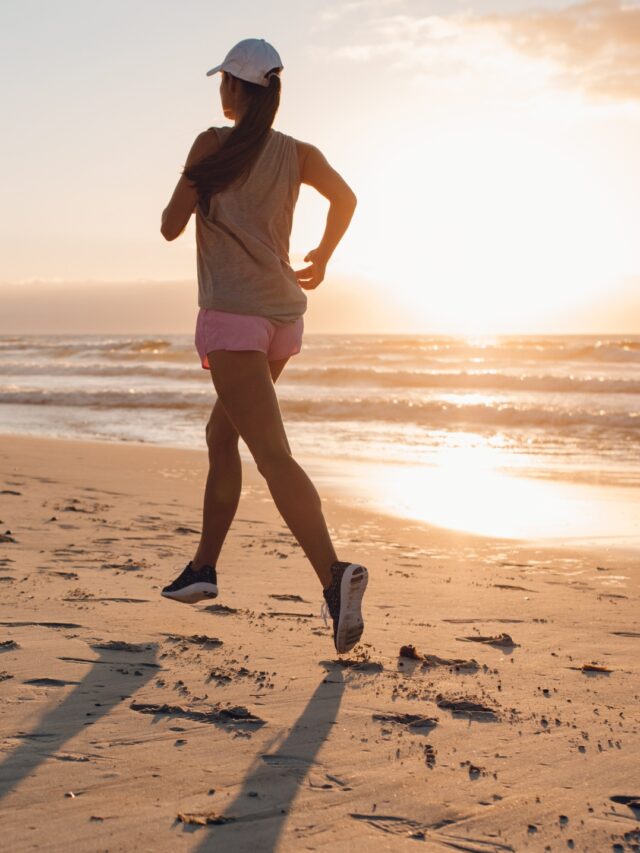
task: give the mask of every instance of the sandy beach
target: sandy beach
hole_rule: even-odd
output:
[[[362,644],[340,661],[320,614],[321,588],[254,468],[245,465],[242,501],[218,566],[220,594],[215,603],[187,606],[161,599],[160,590],[192,557],[199,537],[201,496],[207,469],[206,452],[128,444],[2,436],[0,440],[1,738],[1,819],[6,850],[141,851],[458,850],[479,851],[640,849],[639,625],[639,561],[632,553],[563,548],[467,535],[366,511],[322,490],[324,510],[341,559],[358,560],[370,569]]]

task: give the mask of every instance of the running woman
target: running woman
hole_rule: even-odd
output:
[[[320,496],[310,479],[291,454],[274,385],[290,357],[301,351],[306,295],[323,281],[328,261],[348,227],[356,205],[355,194],[317,148],[271,128],[280,103],[282,61],[274,47],[261,38],[242,39],[207,76],[221,72],[220,94],[224,115],[234,126],[211,127],[197,136],[187,158],[186,165],[162,217],[161,233],[169,242],[180,236],[195,210],[199,309],[194,340],[203,368],[210,371],[217,398],[205,431],[210,464],[204,497],[202,535],[196,553],[178,577],[161,591],[163,596],[188,604],[218,596],[216,562],[240,500],[242,476],[238,445],[239,437],[246,443],[283,519],[300,545],[322,584],[325,607],[333,621],[334,644],[338,653],[348,652],[364,632],[360,605],[368,580],[367,568],[355,562],[339,561],[322,512]],[[289,261],[289,244],[294,209],[301,183],[310,185],[331,202],[321,243],[304,257],[309,266],[294,272]]]

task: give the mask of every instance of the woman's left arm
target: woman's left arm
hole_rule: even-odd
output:
[[[184,230],[196,206],[198,199],[196,187],[182,174],[177,184],[170,200],[161,217],[161,232],[167,241],[171,241],[177,238]],[[216,131],[208,130],[198,135],[191,148],[187,158],[185,169],[207,156],[213,154],[218,147]]]

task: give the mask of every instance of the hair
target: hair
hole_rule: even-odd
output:
[[[246,110],[240,120],[232,129],[218,151],[183,170],[183,175],[196,186],[200,209],[206,215],[209,209],[211,196],[224,190],[237,182],[242,183],[247,177],[252,166],[266,142],[269,131],[272,125],[280,103],[281,83],[278,68],[267,72],[268,87],[246,81],[229,74],[242,88],[246,103]]]

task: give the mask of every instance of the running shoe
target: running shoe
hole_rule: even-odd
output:
[[[364,629],[364,624],[361,612],[361,603],[368,581],[368,572],[366,568],[358,564],[339,561],[332,565],[331,570],[333,578],[329,587],[323,591],[326,604],[323,606],[322,615],[327,625],[327,610],[333,621],[333,634],[336,650],[339,654],[350,651],[359,641]]]
[[[193,564],[191,560],[178,577],[161,591],[162,596],[185,603],[195,603],[201,600],[215,598],[218,594],[216,570],[213,566],[206,565],[196,572],[192,569]]]

